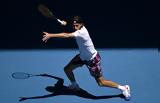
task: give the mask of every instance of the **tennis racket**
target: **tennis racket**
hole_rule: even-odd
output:
[[[52,10],[48,10],[50,9],[46,6],[42,4],[39,4],[38,7],[39,12],[45,17],[50,19],[57,20],[61,25],[65,25],[65,22],[57,18],[51,11]]]
[[[36,75],[22,72],[14,72],[16,73],[12,73],[12,77],[16,79],[25,79],[35,76],[42,76],[40,75]]]

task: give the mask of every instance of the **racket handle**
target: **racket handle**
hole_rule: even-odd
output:
[[[66,24],[66,22],[62,21],[59,19],[56,20],[60,23],[60,24],[65,26]]]

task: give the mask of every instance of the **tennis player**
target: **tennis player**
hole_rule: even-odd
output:
[[[101,63],[101,59],[100,55],[97,50],[96,50],[88,32],[84,25],[82,18],[79,16],[75,16],[74,15],[72,24],[75,31],[76,32],[68,33],[58,33],[54,34],[52,33],[42,32],[44,33],[42,41],[47,42],[48,39],[53,38],[75,38],[79,49],[79,54],[76,55],[64,68],[64,70],[67,76],[71,82],[70,88],[75,90],[79,90],[79,86],[76,81],[75,78],[74,73],[73,75],[73,70],[84,65],[86,65],[88,68],[90,72],[90,73],[95,79],[99,86],[103,87],[107,87],[116,88],[122,91],[123,95],[124,95],[126,100],[130,100],[131,95],[130,93],[130,89],[129,85],[121,85],[112,81],[104,79],[102,72],[102,69],[100,63]],[[65,25],[68,23],[64,23]],[[64,20],[63,22],[65,22]]]

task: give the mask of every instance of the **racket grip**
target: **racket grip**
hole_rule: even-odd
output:
[[[60,24],[65,26],[66,24],[66,22],[62,21],[59,19],[56,20],[60,23]]]

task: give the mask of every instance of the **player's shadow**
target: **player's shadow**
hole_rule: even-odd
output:
[[[52,93],[51,94],[39,96],[29,97],[20,97],[20,100],[18,101],[23,101],[29,99],[37,99],[51,97],[62,95],[72,95],[88,99],[94,99],[92,100],[102,99],[117,98],[124,98],[124,96],[122,94],[114,95],[96,96],[89,93],[85,90],[84,91],[81,87],[80,90],[72,90],[68,88],[69,87],[63,85],[64,81],[63,79],[55,76],[53,76],[46,74],[41,74],[40,76],[46,77],[50,77],[58,80],[56,84],[53,85],[55,86],[48,86],[45,88],[48,92]]]

